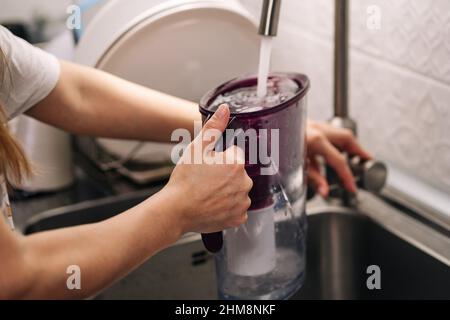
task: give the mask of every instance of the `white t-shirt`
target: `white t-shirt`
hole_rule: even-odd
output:
[[[5,74],[2,79],[0,74],[0,104],[4,109],[9,120],[26,111],[46,97],[53,89],[56,85],[59,78],[60,70],[60,66],[58,60],[53,56],[15,36],[0,24],[0,47],[6,58],[7,66]],[[12,214],[4,179],[0,174],[0,211],[7,221],[12,229],[14,229]]]
[[[3,80],[0,77],[0,102],[9,120],[20,114],[23,113],[46,97],[54,88],[59,78],[60,70],[60,66],[56,57],[42,50],[15,36],[4,27],[0,25],[0,47],[6,56],[6,60],[8,64],[8,68]]]

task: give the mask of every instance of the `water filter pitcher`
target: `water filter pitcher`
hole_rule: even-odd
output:
[[[306,95],[309,88],[309,79],[302,74],[288,73],[274,73],[269,76],[266,97],[261,98],[256,95],[257,77],[245,77],[234,79],[223,84],[208,93],[201,99],[200,108],[204,122],[211,117],[220,104],[225,103],[229,105],[231,113],[229,124],[222,138],[222,149],[234,143],[244,149],[246,158],[245,168],[254,183],[249,195],[252,202],[248,212],[248,221],[240,227],[228,229],[218,233],[204,235],[204,244],[212,251],[217,251],[215,257],[219,296],[225,299],[285,299],[297,291],[303,283],[305,267],[305,244],[306,222],[305,210],[306,194],[306,146],[305,142],[306,120]]]

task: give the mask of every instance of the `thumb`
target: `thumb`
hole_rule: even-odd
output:
[[[201,144],[205,147],[212,144],[213,148],[219,139],[220,139],[221,135],[228,125],[228,123],[230,116],[230,112],[229,108],[227,104],[221,104],[213,115],[204,125],[198,137],[197,138]]]

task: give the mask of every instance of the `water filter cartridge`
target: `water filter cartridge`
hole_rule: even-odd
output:
[[[274,213],[274,205],[260,209],[248,211],[248,219],[246,223],[236,228],[226,230],[225,240],[227,249],[227,261],[229,271],[236,275],[245,276],[256,276],[266,274],[272,271],[275,267],[276,263],[275,240]]]

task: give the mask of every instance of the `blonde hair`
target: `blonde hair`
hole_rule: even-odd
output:
[[[31,174],[31,167],[21,147],[10,133],[7,124],[7,118],[3,108],[0,104],[0,174],[4,174],[4,177],[12,180],[17,183],[21,182],[23,178]],[[9,70],[6,56],[0,47],[0,87],[4,85],[6,77],[9,76],[8,71]]]

